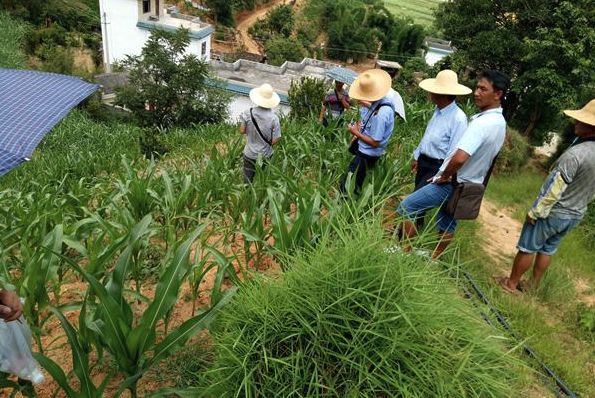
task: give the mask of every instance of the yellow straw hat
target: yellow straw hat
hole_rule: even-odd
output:
[[[358,76],[351,86],[349,92],[349,96],[357,100],[376,101],[384,97],[390,90],[392,82],[390,75],[386,71],[379,69],[369,69],[359,75]]]
[[[441,70],[436,76],[436,78],[425,79],[419,83],[419,87],[426,91],[436,94],[449,95],[466,95],[472,93],[471,89],[458,83],[458,78],[456,73],[451,70]]]
[[[250,99],[257,105],[266,108],[273,108],[280,104],[280,99],[279,94],[275,93],[271,85],[265,83],[258,87],[252,89],[249,94]]]
[[[589,125],[595,126],[595,98],[588,103],[581,109],[577,110],[563,110],[564,114],[576,120]]]

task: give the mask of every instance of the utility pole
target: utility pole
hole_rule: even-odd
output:
[[[102,24],[104,28],[104,36],[105,44],[104,42],[105,56],[105,70],[107,73],[111,73],[111,66],[109,54],[109,48],[108,31],[108,27],[109,23],[107,21],[106,13],[104,10],[103,15],[103,19]]]

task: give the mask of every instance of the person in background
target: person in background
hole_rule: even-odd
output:
[[[573,145],[560,156],[542,187],[537,198],[528,212],[517,246],[518,251],[514,260],[511,272],[509,277],[496,277],[496,281],[505,291],[515,294],[520,287],[521,277],[533,266],[532,278],[524,287],[533,288],[537,287],[563,237],[580,223],[586,213],[589,203],[595,199],[595,98],[580,110],[564,110],[565,114],[575,120],[575,133],[578,137]]]
[[[325,95],[319,117],[319,122],[323,124],[325,127],[329,127],[330,120],[339,120],[344,111],[350,108],[350,99],[348,93],[344,90],[345,82],[336,80],[334,82],[334,88],[329,90]]]
[[[273,146],[281,139],[281,134],[279,117],[272,110],[280,104],[280,96],[276,94],[270,84],[264,84],[251,90],[249,96],[252,101],[256,106],[251,108],[240,115],[240,134],[246,135],[246,143],[243,153],[244,184],[251,184],[255,176],[258,159],[261,158],[264,166],[273,154]]]
[[[380,69],[370,69],[359,75],[350,88],[349,95],[356,100],[362,109],[362,119],[357,123],[353,123],[348,126],[348,131],[354,136],[350,150],[354,156],[349,166],[347,174],[343,176],[340,187],[341,192],[347,192],[346,184],[349,174],[355,174],[355,193],[360,193],[368,169],[373,168],[378,160],[384,153],[394,127],[394,112],[393,103],[386,97],[391,87],[391,79],[387,72]]]
[[[15,292],[3,289],[0,289],[0,318],[6,322],[14,321],[20,317],[22,313],[22,304],[19,297]]]
[[[467,95],[471,93],[471,89],[458,83],[456,72],[449,70],[444,70],[439,72],[435,78],[425,79],[419,83],[419,87],[428,92],[428,98],[435,106],[434,112],[426,128],[423,136],[419,144],[414,151],[411,166],[412,173],[415,173],[415,192],[429,183],[430,179],[437,174],[448,154],[454,150],[468,125],[467,116],[455,101],[457,95]],[[423,228],[425,212],[421,212],[416,221],[417,229]]]
[[[481,112],[473,116],[466,130],[452,152],[448,156],[431,182],[411,194],[400,203],[396,212],[405,219],[402,224],[403,238],[410,240],[418,234],[414,221],[425,211],[436,208],[440,208],[437,218],[437,224],[440,236],[440,240],[432,254],[433,259],[439,257],[447,247],[454,236],[457,222],[453,217],[445,212],[443,206],[448,200],[454,188],[453,179],[460,184],[466,182],[482,184],[496,156],[499,152],[504,142],[506,131],[506,122],[502,112],[501,101],[505,96],[510,83],[509,78],[501,72],[493,70],[486,70],[479,75],[474,95],[475,104]],[[408,246],[404,251],[410,251],[412,247]]]

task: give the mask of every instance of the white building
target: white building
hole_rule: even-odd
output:
[[[100,8],[103,48],[103,55],[106,72],[110,72],[112,63],[124,60],[126,55],[139,55],[145,43],[149,37],[152,29],[159,28],[170,31],[174,31],[182,27],[188,29],[191,40],[188,51],[207,61],[210,59],[211,43],[211,35],[214,31],[213,27],[197,18],[181,14],[173,7],[167,6],[163,0],[100,0]]]
[[[424,57],[426,62],[429,66],[434,66],[436,63],[454,52],[454,49],[451,45],[450,41],[429,37],[425,37],[424,44],[427,48],[427,50]]]

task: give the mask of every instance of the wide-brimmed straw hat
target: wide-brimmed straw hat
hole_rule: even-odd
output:
[[[436,94],[449,95],[466,95],[472,93],[471,89],[458,83],[458,78],[456,73],[451,70],[441,70],[436,76],[436,78],[431,78],[423,80],[419,83],[419,87],[426,91]]]
[[[350,88],[349,93],[350,97],[358,100],[371,101],[371,102],[376,101],[384,97],[389,91],[391,87],[392,80],[390,76],[386,71],[379,69],[370,69],[360,74],[353,83]]]
[[[595,126],[595,98],[588,103],[581,109],[577,110],[564,110],[564,114],[576,120],[589,125]]]
[[[253,88],[249,94],[250,99],[257,105],[264,108],[273,108],[279,105],[280,101],[279,95],[275,92],[270,84],[265,83],[258,87]]]

